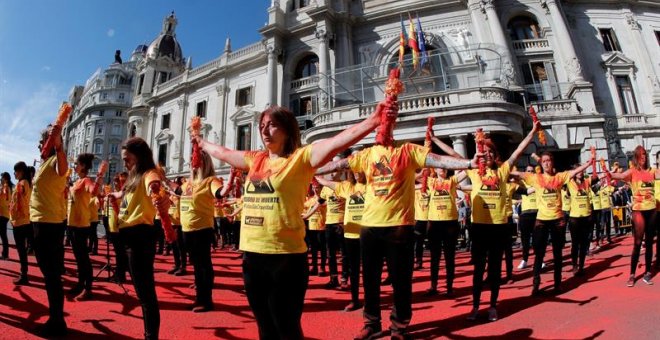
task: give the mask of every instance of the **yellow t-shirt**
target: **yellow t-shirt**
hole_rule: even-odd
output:
[[[197,181],[191,185],[189,181],[182,185],[182,194],[179,201],[180,209],[180,220],[183,232],[190,232],[214,227],[214,194],[220,186],[219,180],[216,177],[212,176],[206,178],[200,182]]]
[[[215,200],[214,198],[214,218],[220,218],[224,217],[224,212],[222,206],[222,201],[216,198]]]
[[[99,221],[99,201],[98,197],[92,197],[90,200],[89,207],[89,211],[90,223]]]
[[[659,212],[660,210],[660,179],[657,179],[653,182],[655,182],[654,188],[655,194],[656,204],[656,208]]]
[[[3,186],[0,190],[0,217],[10,218],[9,211],[9,202],[10,204],[12,194],[10,189],[8,185],[3,185]],[[29,203],[28,205],[28,212],[29,210]],[[29,195],[28,197],[28,202],[29,200]]]
[[[654,188],[655,184],[655,169],[643,170],[638,170],[633,167],[631,177],[631,183],[633,207],[632,210],[641,211],[651,210],[656,207],[655,198],[655,192]]]
[[[569,191],[563,188],[561,189],[562,199],[562,211],[567,212],[569,212],[571,208],[571,196],[569,195]]]
[[[116,233],[119,231],[118,224],[118,218],[117,213],[113,207],[110,203],[107,211],[108,217],[108,229],[110,233]]]
[[[91,198],[91,195],[87,189],[88,188],[84,185],[77,191],[73,189],[86,179],[79,179],[71,189],[70,193],[71,201],[71,206],[67,224],[71,227],[90,227],[90,211],[89,207]]]
[[[428,210],[428,221],[445,221],[458,220],[458,213],[456,205],[456,201],[457,195],[456,190],[458,182],[456,176],[452,176],[446,179],[436,178],[429,178],[428,181],[429,205]]]
[[[569,216],[574,218],[585,217],[590,216],[592,211],[591,206],[590,198],[591,186],[591,182],[590,178],[585,178],[580,186],[573,178],[567,184],[568,189],[570,193],[571,198],[570,203],[571,204]]]
[[[602,185],[599,191],[599,198],[601,202],[601,208],[604,209],[610,209],[612,205],[611,204],[611,196],[614,191],[614,187],[610,186],[611,185],[609,185],[603,186]]]
[[[16,186],[12,194],[12,200],[11,204],[12,208],[9,214],[9,218],[13,226],[21,226],[26,225],[30,223],[30,201],[31,189],[29,183],[25,180],[21,180]],[[20,191],[21,193],[21,198],[18,197]]]
[[[242,220],[240,236],[240,250],[268,254],[279,254],[304,253],[308,250],[304,240],[305,234],[305,226],[301,216],[306,193],[315,171],[311,164],[311,145],[296,149],[289,157],[270,159],[267,151],[259,151],[247,152],[244,157],[246,163],[250,169],[244,187]]]
[[[236,221],[241,221],[242,213],[243,202],[243,198],[238,198],[232,203],[232,207],[235,214],[236,213],[235,217],[234,217]]]
[[[508,224],[508,219],[506,212],[506,201],[507,197],[506,186],[510,172],[510,166],[508,162],[504,162],[495,170],[487,169],[483,179],[479,174],[477,169],[466,170],[466,173],[470,179],[472,184],[471,198],[472,216],[472,222],[480,224]]]
[[[149,192],[149,184],[155,181],[160,181],[160,176],[156,170],[148,170],[143,176],[141,185],[137,185],[135,191],[131,192],[125,192],[123,199],[120,206],[120,210],[118,218],[118,222],[119,229],[145,224],[148,225],[153,225],[153,221],[156,215],[156,208],[153,204]]]
[[[343,223],[344,216],[345,210],[345,203],[344,199],[340,197],[331,189],[327,187],[323,187],[320,193],[320,197],[326,200],[327,207],[326,214],[326,224],[336,224]]]
[[[537,206],[536,196],[536,192],[531,194],[521,194],[521,212],[533,211],[537,211],[538,207]],[[564,202],[562,199],[562,203]],[[563,189],[562,192],[563,194]]]
[[[602,209],[601,204],[601,202],[599,194],[596,193],[591,190],[590,191],[590,200],[594,211],[595,210],[600,210]]]
[[[170,198],[171,204],[168,210],[168,214],[170,218],[172,225],[180,226],[181,225],[181,221],[180,216],[181,218],[180,209],[180,198],[175,195],[171,195]]]
[[[61,177],[56,170],[57,156],[55,155],[42,163],[37,172],[33,180],[33,185],[30,203],[30,221],[34,222],[51,223],[63,223],[67,218],[67,212],[65,190],[67,190],[65,168]]]
[[[553,176],[545,174],[525,174],[523,178],[524,181],[527,186],[532,186],[536,190],[537,204],[538,209],[537,214],[537,219],[546,221],[559,219],[563,217],[561,187],[566,183],[569,178],[570,173],[565,171],[557,173]]]
[[[365,202],[364,195],[366,188],[365,184],[359,183],[353,184],[347,181],[343,181],[335,186],[335,194],[344,198],[346,206],[345,208],[344,223],[344,237],[351,239],[359,239]]]
[[[414,215],[416,221],[428,221],[429,203],[429,198],[428,189],[426,194],[422,193],[421,188],[415,188]]]
[[[365,198],[365,205],[362,223],[362,227],[383,227],[409,225],[415,225],[414,205],[409,202],[414,202],[415,170],[424,167],[429,149],[415,144],[406,143],[397,147],[387,147],[376,145],[360,151],[349,157],[349,164],[351,169],[356,172],[364,172],[367,179]]]
[[[316,231],[320,231],[325,230],[326,224],[326,215],[327,207],[325,203],[319,205],[318,209],[308,218],[308,226],[309,230]],[[305,212],[309,211],[319,200],[319,196],[312,196],[307,199],[304,204]]]

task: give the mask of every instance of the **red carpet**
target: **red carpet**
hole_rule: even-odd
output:
[[[482,321],[467,322],[465,318],[471,307],[471,271],[468,253],[459,251],[454,299],[448,299],[442,296],[431,299],[421,296],[429,285],[428,258],[423,270],[414,272],[414,313],[410,329],[416,339],[448,338],[459,339],[660,339],[660,329],[657,325],[660,296],[660,278],[656,285],[648,286],[641,281],[643,268],[638,269],[638,280],[634,288],[626,288],[625,283],[629,269],[629,257],[632,239],[628,235],[587,259],[586,277],[575,278],[568,272],[570,260],[565,256],[563,294],[553,297],[549,292],[541,298],[528,297],[531,290],[531,269],[513,270],[516,282],[502,287],[498,309],[501,320],[491,323],[485,321],[489,291],[482,295]],[[162,317],[161,337],[165,339],[202,339],[211,338],[234,339],[257,339],[256,325],[242,290],[242,279],[240,269],[240,254],[225,250],[213,253],[216,273],[216,286],[214,291],[215,311],[203,314],[194,314],[187,310],[194,293],[189,287],[193,280],[193,276],[173,277],[164,272],[172,267],[172,257],[156,256],[156,277]],[[85,302],[65,301],[70,339],[121,338],[141,338],[143,328],[140,309],[131,284],[127,284],[128,296],[115,284],[95,281],[96,300]],[[34,338],[33,332],[36,324],[44,322],[47,317],[46,294],[34,257],[30,255],[30,287],[15,287],[12,283],[18,272],[17,254],[12,247],[9,261],[0,261],[0,339]],[[309,339],[352,339],[362,326],[361,312],[340,312],[349,300],[349,292],[322,289],[328,278],[311,277],[302,324],[306,335]],[[65,291],[73,286],[75,269],[71,251],[67,248],[66,260]],[[383,287],[384,300],[383,325],[387,329],[392,289]],[[552,276],[549,265],[544,275],[542,287],[552,288]],[[105,261],[101,255],[92,257],[96,273]],[[440,290],[444,292],[444,265],[441,265]],[[516,249],[515,266],[519,260],[519,249]],[[102,239],[102,254],[106,244]],[[568,244],[563,254],[568,255]]]

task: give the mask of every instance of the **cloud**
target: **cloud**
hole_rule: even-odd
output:
[[[39,157],[37,146],[41,130],[54,119],[61,102],[65,97],[65,91],[52,84],[43,84],[31,92],[24,89],[13,88],[5,93],[0,98],[0,121],[7,123],[0,130],[0,171],[9,171],[17,161],[24,161],[29,164]],[[11,103],[4,99],[12,99]]]
[[[113,37],[115,34],[115,30],[111,28],[107,31],[107,36],[109,37]]]
[[[46,65],[42,67],[41,70],[42,71],[50,71],[51,69],[51,67],[47,65]]]

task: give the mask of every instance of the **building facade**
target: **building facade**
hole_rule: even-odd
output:
[[[157,159],[171,176],[187,173],[191,147],[188,128],[192,116],[202,116],[204,137],[216,143],[242,150],[262,148],[258,128],[259,113],[270,105],[288,106],[297,116],[306,144],[324,139],[365,118],[383,97],[383,87],[390,68],[398,66],[399,38],[403,25],[408,32],[411,22],[420,31],[428,53],[415,68],[408,47],[402,64],[406,90],[399,98],[400,112],[395,133],[395,139],[419,142],[424,138],[428,116],[436,116],[434,132],[464,156],[471,157],[475,148],[472,134],[479,126],[488,131],[505,155],[510,152],[532,126],[527,112],[530,105],[537,111],[548,136],[548,146],[535,141],[525,152],[555,151],[558,169],[588,159],[590,146],[596,147],[598,157],[627,164],[626,160],[636,145],[643,145],[652,153],[660,151],[660,63],[652,56],[660,54],[660,4],[655,1],[535,0],[301,0],[273,1],[267,9],[268,23],[258,30],[264,39],[235,51],[228,40],[221,56],[193,69],[191,59],[185,60],[175,32],[178,21],[174,13],[164,18],[162,31],[137,63],[132,105],[127,109],[129,134],[143,137],[150,143]],[[215,163],[221,174],[229,170],[225,164]],[[373,143],[373,133],[360,143]],[[522,157],[521,164],[528,163],[529,157]]]
[[[145,47],[141,45],[133,52],[129,61],[122,63],[119,55],[117,60],[106,68],[97,70],[86,82],[84,86],[75,86],[70,90],[69,101],[73,105],[73,110],[64,129],[64,141],[68,159],[70,163],[74,162],[76,156],[82,153],[91,153],[96,156],[90,174],[94,175],[97,171],[101,161],[105,160],[109,162],[108,174],[109,178],[122,171],[123,167],[121,159],[121,143],[127,137],[128,118],[127,109],[131,108],[133,101],[135,70],[136,64],[142,57]]]

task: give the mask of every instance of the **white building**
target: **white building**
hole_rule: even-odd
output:
[[[97,157],[94,161],[93,168],[90,173],[96,173],[101,160],[107,160],[109,164],[108,176],[112,176],[123,168],[120,154],[122,141],[127,137],[128,116],[127,109],[131,107],[134,89],[135,65],[141,58],[146,46],[141,45],[136,48],[128,62],[120,63],[116,61],[104,70],[99,69],[87,80],[84,86],[74,86],[70,92],[69,101],[74,108],[64,129],[64,141],[70,163],[74,162],[76,156],[82,153],[92,153]]]
[[[534,105],[547,132],[549,146],[532,145],[527,151],[552,150],[559,169],[588,158],[589,147],[595,146],[599,157],[624,161],[638,143],[654,153],[660,150],[660,63],[652,56],[660,54],[660,5],[657,1],[519,0],[360,0],[275,0],[267,10],[269,23],[259,29],[263,40],[233,51],[228,39],[223,53],[216,59],[195,68],[185,62],[175,32],[177,20],[173,13],[165,18],[161,34],[149,46],[145,58],[137,63],[138,78],[132,108],[128,110],[130,134],[144,137],[151,145],[158,161],[164,164],[169,175],[186,173],[191,150],[187,128],[193,115],[203,117],[205,138],[238,150],[262,148],[257,126],[258,114],[270,104],[289,106],[299,119],[305,141],[310,143],[333,135],[367,116],[383,96],[382,91],[389,68],[396,66],[402,21],[408,31],[409,17],[420,21],[429,55],[427,64],[413,72],[408,48],[403,72],[407,90],[399,98],[400,114],[394,136],[398,140],[422,141],[428,115],[436,117],[434,132],[467,157],[475,150],[472,132],[482,126],[507,154],[531,127],[526,105]],[[361,143],[373,143],[373,133]],[[216,164],[223,173],[227,167]]]

